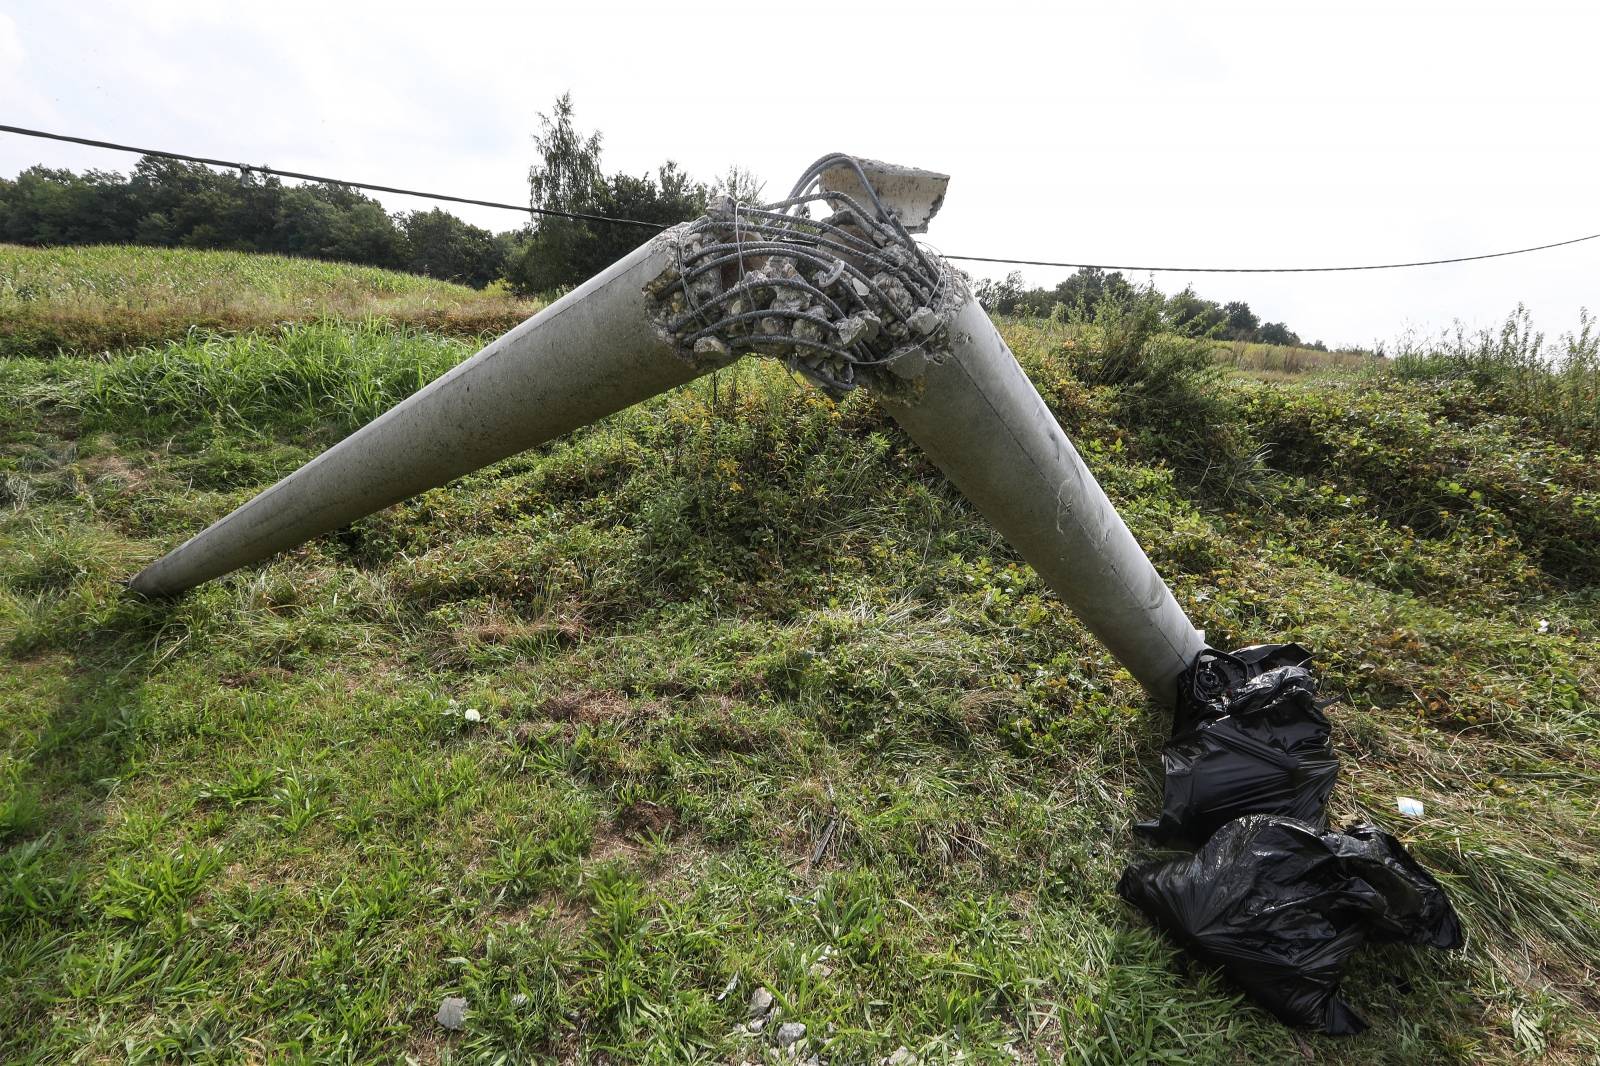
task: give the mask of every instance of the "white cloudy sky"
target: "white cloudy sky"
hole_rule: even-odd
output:
[[[374,181],[522,202],[536,114],[570,89],[582,124],[605,132],[607,169],[646,170],[669,156],[703,177],[737,163],[754,169],[776,192],[813,157],[838,149],[952,173],[949,199],[929,238],[947,252],[1080,261],[1217,265],[1303,265],[1445,257],[1543,243],[1600,231],[1600,73],[1595,69],[1600,7],[1594,0],[1243,2],[841,4],[809,8],[745,3],[408,3],[10,0],[0,10],[0,122]],[[1155,276],[1167,292],[1192,282],[1203,296],[1248,300],[1259,313],[1328,343],[1366,343],[1450,323],[1489,324],[1521,301],[1553,332],[1574,324],[1580,306],[1600,309],[1600,241],[1530,256],[1421,270],[1333,276]],[[0,176],[36,164],[127,169],[132,157],[0,135]],[[518,216],[465,208],[471,222],[507,229]],[[1028,280],[1052,285],[1063,272],[1034,269]],[[426,205],[392,196],[394,210]]]

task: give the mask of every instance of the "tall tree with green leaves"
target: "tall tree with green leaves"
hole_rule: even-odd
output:
[[[601,165],[601,133],[584,133],[577,128],[570,94],[561,95],[549,114],[540,113],[541,130],[534,138],[539,160],[529,170],[530,206],[536,209],[646,222],[665,227],[695,217],[704,211],[709,190],[669,160],[652,175],[604,174]],[[506,272],[514,288],[521,293],[545,293],[581,283],[649,239],[652,231],[639,226],[537,214]]]
[[[574,109],[570,93],[565,93],[556,100],[550,114],[540,113],[541,130],[534,138],[540,159],[529,170],[530,202],[533,207],[552,211],[588,212],[594,205],[597,190],[604,182],[601,166],[602,135],[597,131],[585,136],[574,125]],[[533,224],[535,230],[560,223],[558,218],[536,217]]]

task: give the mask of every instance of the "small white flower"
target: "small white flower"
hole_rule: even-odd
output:
[[[1540,619],[1537,629],[1537,632],[1541,634],[1548,634],[1550,626],[1548,620],[1544,619]]]
[[[464,719],[468,722],[477,722],[481,721],[481,713],[475,708],[467,708],[463,713]]]

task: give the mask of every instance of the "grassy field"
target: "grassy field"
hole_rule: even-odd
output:
[[[1307,347],[1231,341],[1219,346],[1218,358],[1223,365],[1261,375],[1288,376],[1329,371],[1358,372],[1372,369],[1377,364],[1377,356],[1357,351],[1323,351]]]
[[[0,1061],[764,1061],[769,1045],[737,1030],[751,989],[765,985],[827,1063],[872,1063],[903,1045],[930,1062],[1588,1062],[1600,1054],[1600,598],[1600,452],[1535,410],[1464,378],[1380,373],[1325,382],[1203,378],[1198,389],[1094,372],[1104,338],[1009,322],[1007,337],[1186,607],[1219,647],[1292,637],[1318,650],[1344,765],[1333,817],[1371,817],[1396,832],[1450,889],[1469,933],[1464,951],[1369,950],[1345,987],[1373,1030],[1344,1042],[1289,1032],[1171,950],[1112,890],[1136,848],[1128,824],[1155,811],[1166,708],[1153,706],[864,394],[836,406],[771,365],[748,364],[406,503],[164,606],[128,599],[118,581],[472,351],[472,343],[389,324],[322,319],[285,330],[188,338],[110,357],[0,360],[0,645]],[[433,1021],[442,997],[467,998],[467,1028],[450,1034]],[[1421,822],[1395,815],[1397,794],[1426,802]]]
[[[461,335],[503,331],[526,317],[535,306],[499,293],[368,267],[232,252],[121,246],[28,248],[0,243],[0,355],[48,355],[62,352],[91,354],[121,347],[182,339],[191,328],[233,332],[315,321],[327,315],[349,320],[367,319]]]
[[[1373,354],[1355,350],[1325,351],[1308,347],[1237,341],[1206,341],[1214,365],[1261,380],[1287,380],[1309,375],[1342,376],[1369,374],[1383,369],[1387,360]],[[1072,346],[1086,325],[1077,315],[1066,320],[1020,316],[1005,316],[998,319],[1013,329],[1025,331],[1031,344],[1049,347]]]

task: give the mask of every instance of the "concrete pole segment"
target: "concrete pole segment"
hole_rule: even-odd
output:
[[[950,321],[948,353],[927,362],[916,393],[884,396],[886,409],[1153,697],[1171,699],[1178,676],[1205,646],[1203,634],[1194,628],[975,298],[968,297]]]
[[[879,389],[894,417],[1153,696],[1165,699],[1205,645],[956,271],[912,242],[907,230],[922,231],[944,198],[946,175],[834,154],[815,163],[787,201],[765,210],[723,201],[702,218],[664,233],[138,574],[131,589],[154,596],[177,593],[687,382],[746,352],[779,358],[837,394],[861,383]],[[815,222],[786,208],[826,202],[836,214]]]
[[[645,285],[669,268],[676,250],[668,238],[656,238],[527,320],[451,371],[140,572],[130,583],[131,590],[148,595],[171,595],[264,558],[461,475],[554,438],[675,387],[713,369],[712,363],[691,364],[658,334],[647,313]]]

